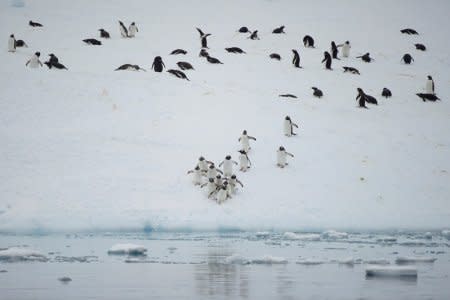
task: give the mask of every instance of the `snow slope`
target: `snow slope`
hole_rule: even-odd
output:
[[[26,2],[23,8],[12,7],[9,0],[0,3],[0,35],[3,39],[0,74],[0,231],[26,231],[178,229],[209,230],[228,228],[259,230],[441,228],[450,227],[450,137],[448,130],[450,123],[450,42],[442,31],[450,26],[448,1],[256,1],[180,1],[41,0]],[[193,168],[200,154],[218,163],[229,153],[237,160],[238,138],[244,128],[257,139],[250,154],[253,166],[249,173],[237,174],[246,187],[232,199],[221,206],[205,198],[204,192],[193,186],[185,171]],[[185,71],[190,81],[180,80],[165,72],[113,72],[123,63],[137,64],[148,70],[156,55],[161,55],[168,68],[176,68],[176,61],[189,61],[196,71]],[[334,71],[326,71],[320,62],[332,39],[338,43],[351,40],[351,58],[333,61]],[[69,71],[25,68],[25,63],[34,51],[40,51],[44,60],[50,52],[56,54]],[[211,65],[198,56],[200,43],[196,26],[213,35],[209,38],[210,54],[222,61],[224,65]],[[437,93],[443,101],[436,103],[422,102],[414,93],[423,92],[427,74],[435,79]],[[379,105],[368,110],[357,109],[355,99],[357,86],[378,98]],[[275,167],[275,151],[281,145],[296,156],[284,170]],[[128,24],[134,20],[139,29],[136,39],[121,39],[117,23],[119,19]],[[282,135],[282,120],[286,114],[301,126],[297,137],[287,138]],[[111,32],[112,38],[99,47],[84,45],[80,40],[97,36],[99,27]],[[7,39],[12,32],[30,45],[12,54],[7,52]],[[253,41],[235,31],[242,26],[259,30],[261,40]],[[302,69],[294,69],[290,62],[293,48],[300,50]],[[301,40],[306,33],[316,39],[316,49],[304,49]],[[367,65],[354,57],[369,51],[376,61]],[[312,98],[311,86],[318,86],[326,95],[320,100]],[[341,73],[344,65],[359,68],[361,76]],[[224,47],[240,46],[247,55],[228,54]],[[411,66],[399,62],[404,53],[411,53],[415,60]],[[383,87],[390,88],[394,96],[386,101],[379,96]],[[420,36],[401,35],[399,30],[408,27],[416,29]],[[188,50],[187,56],[169,56],[176,47]],[[271,30],[285,24],[286,35],[272,35]],[[45,24],[41,30],[27,26],[29,19]],[[419,52],[412,45],[417,42],[424,43],[429,51]],[[283,58],[280,62],[267,58],[271,52],[279,52]],[[283,93],[297,94],[298,100],[278,98]]]

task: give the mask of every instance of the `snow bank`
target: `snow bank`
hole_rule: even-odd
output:
[[[366,269],[366,276],[371,277],[417,277],[417,269],[414,267],[410,267],[390,266],[368,266]]]
[[[437,260],[437,258],[427,257],[398,257],[395,262],[397,263],[395,264],[407,264],[424,263],[432,263]]]
[[[307,234],[299,234],[291,232],[285,232],[283,236],[285,238],[283,239],[292,240],[311,241],[319,241],[321,237],[321,235],[319,234],[311,234],[313,233]]]
[[[133,244],[118,244],[114,245],[108,250],[108,254],[113,255],[137,255],[135,256],[142,255],[146,255],[147,250],[144,246]]]
[[[336,240],[337,239],[344,239],[348,238],[348,233],[344,232],[340,232],[333,230],[329,230],[324,232],[320,236],[324,239]]]
[[[9,262],[32,261],[37,261],[44,262],[48,261],[48,258],[44,255],[38,251],[31,249],[25,248],[13,247],[5,250],[1,250],[0,253],[0,261]]]

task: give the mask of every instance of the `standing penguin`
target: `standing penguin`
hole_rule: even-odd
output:
[[[128,31],[126,27],[125,26],[122,21],[119,20],[119,27],[121,35],[123,38],[127,38],[128,36]]]
[[[323,92],[319,89],[316,87],[312,87],[313,91],[314,91],[313,94],[316,97],[321,98],[323,96]]]
[[[223,172],[224,176],[229,177],[233,174],[233,164],[238,165],[238,164],[236,161],[232,160],[230,155],[227,155],[224,160],[219,165],[219,167],[222,167],[223,164]]]
[[[336,45],[334,41],[332,41],[331,44],[331,48],[332,58],[334,59],[338,59],[339,61],[339,58],[337,57],[339,50],[338,52],[338,47]]]
[[[100,37],[103,38],[108,38],[106,39],[110,38],[110,34],[105,30],[102,28],[98,30],[100,31]]]
[[[163,62],[161,57],[160,56],[156,56],[154,59],[152,66],[152,69],[156,72],[162,72],[165,67],[164,63]]]
[[[332,58],[329,52],[325,51],[324,53],[324,57],[322,61],[323,64],[325,61],[325,65],[326,69],[331,70],[332,70],[331,66],[332,62]]]
[[[207,43],[207,37],[211,35],[212,34],[205,34],[201,29],[197,28],[196,28],[200,35],[201,43],[201,47],[204,48],[208,48]]]
[[[209,166],[207,171],[207,175],[205,175],[209,178],[214,178],[219,174],[217,173],[223,174],[223,172],[215,167],[214,163],[211,162]]]
[[[221,204],[226,201],[228,197],[227,182],[224,182],[224,183],[219,189],[217,192],[216,196],[216,200],[218,204]]]
[[[298,52],[296,51],[298,50],[292,49],[292,51],[294,55],[292,62],[294,66],[294,67],[299,68],[303,68],[300,65],[300,57]]]
[[[199,53],[199,57],[208,57],[209,55],[209,54],[205,49],[201,49]]]
[[[365,104],[366,100],[366,96],[362,89],[361,88],[357,88],[357,90],[358,94],[356,98],[357,102],[359,100],[359,106],[360,108],[364,108],[368,109],[367,108]]]
[[[132,22],[129,27],[128,30],[128,37],[132,38],[135,37],[135,36],[138,31],[138,29],[136,25],[135,26],[135,22]]]
[[[293,132],[293,127],[298,128],[298,125],[292,122],[291,118],[288,116],[286,116],[284,120],[283,131],[284,129],[284,135],[290,137],[290,136],[294,136],[297,134]]]
[[[14,35],[15,34],[11,34],[8,41],[8,52],[15,52],[16,50],[16,41]]]
[[[347,41],[343,44],[339,46],[342,46],[342,56],[347,58],[348,57],[349,57],[351,46],[349,41]]]
[[[200,186],[202,188],[206,186],[207,188],[207,195],[209,195],[215,191],[217,187],[216,186],[214,179],[215,178],[209,178],[208,181]]]
[[[242,149],[246,152],[249,152],[250,148],[251,149],[249,144],[249,140],[253,140],[256,141],[256,138],[251,136],[247,135],[247,131],[245,129],[242,133],[242,134],[238,140],[241,144],[242,145]]]
[[[201,185],[202,183],[202,175],[203,175],[201,171],[199,166],[197,166],[192,170],[190,170],[186,173],[189,174],[193,173],[194,174],[192,179],[192,183],[195,185]]]
[[[392,97],[392,92],[387,88],[383,88],[382,92],[382,96],[386,98]]]
[[[238,183],[242,188],[244,187],[241,181],[238,180],[235,174],[233,174],[230,179],[229,182],[230,187],[231,185],[231,189],[232,193],[235,193],[237,185]]]
[[[433,94],[435,94],[435,86],[434,82],[432,78],[433,77],[429,75],[427,76],[426,87],[426,93]]]
[[[237,151],[240,153],[239,157],[239,161],[240,171],[245,172],[251,167],[251,162],[248,156],[246,151],[245,150],[244,150]]]
[[[410,54],[406,53],[402,58],[403,62],[406,64],[412,64],[410,63],[414,61],[414,60],[412,56]]]
[[[258,34],[258,30],[256,30],[252,32],[249,38],[253,40],[259,40]]]
[[[292,156],[290,157],[294,158],[294,155],[286,151],[284,147],[282,146],[281,145],[277,151],[277,166],[281,168],[283,168],[288,165],[287,160],[287,156]]]
[[[304,46],[307,47],[314,48],[314,40],[311,36],[307,35],[305,35],[303,39]]]
[[[208,164],[213,163],[209,161],[208,161],[202,156],[200,156],[198,160],[198,162],[197,164],[202,172],[206,173],[208,170]],[[215,176],[214,174],[213,178]]]
[[[26,66],[29,66],[31,68],[38,68],[40,66],[42,67],[43,65],[41,61],[39,60],[40,54],[40,52],[35,52],[37,53],[33,54],[31,58],[27,61]]]

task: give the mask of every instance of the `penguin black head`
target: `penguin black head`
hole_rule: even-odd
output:
[[[10,37],[13,38],[14,38],[14,34],[11,34]]]
[[[40,56],[40,52],[36,52],[35,54],[38,58]]]
[[[228,154],[225,158],[226,160],[230,160],[231,158],[230,154],[229,156]]]
[[[48,55],[51,57],[52,57],[56,56],[52,53]]]
[[[331,45],[335,46],[336,45],[334,41],[333,42],[332,40]]]
[[[247,131],[245,130],[244,129],[242,134],[244,135],[247,135]]]
[[[131,25],[135,25],[135,22],[132,22]]]
[[[369,56],[370,56],[370,53],[368,52],[364,55]]]
[[[238,152],[245,155],[246,154],[248,154],[244,151],[246,150],[239,150]]]
[[[214,178],[210,178],[207,180],[211,183],[215,182],[214,181]]]
[[[286,115],[285,120],[291,120],[289,116],[287,116]]]
[[[202,156],[200,156],[199,159],[199,161],[204,161],[206,159]]]
[[[221,175],[219,174],[217,174],[216,177],[216,179],[221,179]]]
[[[317,87],[312,87],[312,88],[314,91],[317,90]]]
[[[214,169],[215,167],[214,163],[210,164],[209,167],[210,169]]]
[[[429,80],[432,80],[432,76],[429,75],[427,76]]]
[[[347,44],[347,45],[351,43],[348,41],[346,41],[345,44]]]
[[[197,166],[196,165],[195,170],[200,170],[200,168],[201,167]]]
[[[236,175],[234,173],[231,177],[231,179],[236,179]]]
[[[285,151],[285,148],[282,146],[280,146],[279,149],[279,151]]]
[[[227,182],[224,182],[223,186],[221,188],[222,190],[226,190],[226,184],[225,183]]]
[[[362,93],[364,91],[360,88],[357,88],[358,93]]]

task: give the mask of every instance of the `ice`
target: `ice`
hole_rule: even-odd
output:
[[[442,230],[441,235],[442,233],[442,236],[450,240],[450,230]]]
[[[415,267],[385,266],[370,266],[366,267],[366,276],[371,277],[417,277],[417,270]]]
[[[372,259],[368,260],[365,260],[364,263],[370,265],[389,265],[390,263],[390,261],[386,259]]]
[[[307,234],[299,234],[291,232],[285,232],[283,236],[285,239],[292,240],[311,241],[319,241],[321,237],[321,235],[319,234],[315,234],[311,233]]]
[[[58,280],[62,282],[63,283],[68,283],[72,281],[73,280],[69,277],[66,276],[58,278]]]
[[[270,236],[272,234],[269,232],[264,231],[262,232],[256,232],[255,235],[257,238],[266,238]]]
[[[5,250],[1,250],[0,253],[0,261],[9,262],[32,261],[37,261],[44,262],[48,261],[48,258],[44,255],[38,251],[32,249],[15,247],[12,247]]]
[[[133,255],[137,256],[142,255],[146,255],[147,250],[144,246],[133,244],[118,244],[114,245],[108,250],[108,254],[117,255]]]
[[[233,255],[225,258],[224,261],[226,264],[238,264],[242,265],[253,264],[265,264],[269,265],[276,264],[287,264],[288,260],[282,257],[277,257],[269,255],[261,256],[263,257],[253,258],[249,259],[237,254]]]
[[[305,260],[297,261],[296,264],[305,265],[318,265],[326,263],[327,262],[323,260],[313,259],[303,259]]]
[[[226,260],[224,260],[226,264],[235,264],[246,265],[251,263],[248,259],[240,255],[236,254],[229,256],[224,259]]]
[[[326,231],[321,234],[322,238],[327,239],[333,240],[340,239],[344,239],[348,238],[348,233],[344,232],[340,232],[333,230],[329,230],[327,231]]]
[[[355,264],[361,264],[362,260],[360,259],[356,259],[349,257],[350,258],[346,258],[337,260],[338,264],[352,266]]]
[[[428,257],[397,257],[396,261],[396,264],[406,264],[425,263],[432,263],[436,261],[437,259],[438,258]]]
[[[2,269],[1,268],[0,273],[7,273],[8,271],[4,269]]]
[[[63,262],[74,263],[72,262],[87,263],[99,261],[97,256],[90,256],[72,257],[60,256],[56,256],[54,259],[54,261],[59,262]]]

